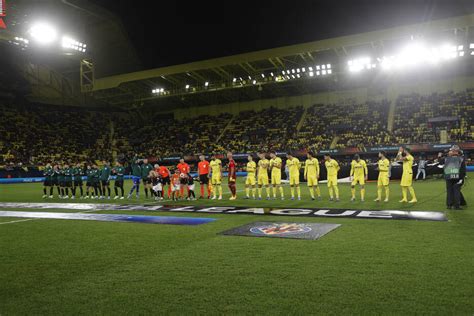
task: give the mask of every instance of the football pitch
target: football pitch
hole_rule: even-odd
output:
[[[461,211],[445,211],[445,183],[439,179],[414,183],[419,203],[415,204],[400,204],[401,192],[398,182],[391,183],[391,202],[375,203],[376,187],[372,182],[367,185],[366,202],[360,202],[357,190],[357,202],[350,202],[350,187],[346,184],[340,184],[341,202],[329,202],[326,185],[321,185],[322,200],[311,201],[306,185],[302,184],[302,201],[289,201],[289,187],[285,186],[286,200],[244,200],[243,183],[239,178],[237,201],[230,201],[227,187],[223,184],[224,201],[208,200],[169,202],[163,204],[190,205],[310,208],[413,210],[446,212],[448,222],[428,221],[298,217],[161,212],[157,211],[115,211],[101,210],[94,213],[199,217],[216,218],[214,222],[196,226],[165,225],[71,220],[0,218],[0,315],[40,314],[45,315],[74,314],[325,314],[441,314],[472,315],[474,310],[474,191],[468,182],[463,191],[469,206]],[[220,232],[256,221],[333,223],[342,224],[339,228],[318,240],[307,240],[222,236]],[[0,202],[70,202],[140,204],[157,202],[143,199],[143,188],[140,200],[76,200],[42,199],[42,184],[0,185]],[[79,212],[76,210],[48,209],[47,212]],[[37,211],[30,209],[5,208],[1,210]],[[127,181],[127,193],[131,184]]]

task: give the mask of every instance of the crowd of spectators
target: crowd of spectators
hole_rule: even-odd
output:
[[[442,129],[447,131],[447,141],[472,141],[474,130],[474,88],[463,92],[425,95],[413,94],[400,96],[396,101],[393,116],[393,132],[388,132],[390,102],[385,100],[360,103],[350,100],[340,104],[316,104],[307,108],[300,107],[278,108],[272,107],[258,111],[243,111],[235,115],[227,113],[216,115],[212,114],[178,120],[171,114],[156,113],[152,111],[128,111],[120,112],[40,105],[18,105],[0,101],[0,166],[8,165],[12,162],[39,166],[49,161],[68,160],[79,161],[117,158],[117,156],[128,157],[137,154],[143,157],[173,157],[201,153],[222,152],[229,150],[236,152],[279,151],[311,149],[316,150],[321,149],[414,143],[439,142]]]
[[[446,130],[448,141],[456,142],[467,141],[472,141],[474,132],[474,89],[468,89],[465,91],[456,93],[450,92],[440,94],[436,93],[429,95],[412,94],[400,96],[396,102],[393,135],[396,143],[415,143],[440,142],[440,130]]]

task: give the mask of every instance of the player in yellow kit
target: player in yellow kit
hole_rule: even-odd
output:
[[[246,168],[247,174],[246,183],[245,181],[246,191],[246,199],[250,199],[250,188],[252,191],[252,196],[254,200],[256,197],[256,174],[257,166],[251,155],[248,155],[248,162]]]
[[[299,185],[300,172],[299,171],[301,166],[300,163],[299,159],[293,156],[293,154],[289,153],[288,152],[287,157],[288,158],[286,163],[288,167],[289,171],[289,181],[291,193],[291,200],[295,200],[295,187],[297,192],[298,200],[301,200],[301,193]]]
[[[260,159],[258,162],[257,174],[258,194],[258,199],[261,200],[262,198],[262,186],[265,186],[267,198],[268,201],[270,198],[269,178],[268,177],[269,161],[266,157],[265,153],[261,152],[257,154]]]
[[[412,185],[413,179],[413,172],[412,168],[414,159],[407,148],[400,147],[397,156],[397,161],[401,161],[403,164],[403,169],[401,181],[402,193],[403,198],[399,202],[417,203],[417,200],[414,189]],[[408,202],[408,191],[409,191],[412,199]]]
[[[324,156],[326,171],[327,169],[327,183],[330,197],[330,201],[333,201],[335,196],[336,201],[339,201],[339,192],[338,188],[337,181],[338,172],[340,168],[338,162],[335,160],[331,158],[329,154],[325,154]]]
[[[354,160],[352,160],[351,165],[350,175],[352,179],[351,186],[351,195],[352,193],[351,201],[355,201],[355,187],[358,183],[360,186],[361,201],[364,202],[365,198],[365,182],[368,177],[368,171],[366,161],[360,158],[360,157],[357,153],[354,157]]]
[[[221,184],[222,178],[222,163],[220,159],[217,159],[215,155],[212,155],[210,164],[211,172],[212,172],[211,181],[213,188],[213,195],[212,199],[215,200],[218,191],[219,195],[218,200],[222,200],[222,188]]]
[[[310,151],[307,154],[307,159],[305,162],[304,174],[304,178],[307,182],[311,197],[312,200],[315,200],[315,192],[320,200],[321,196],[320,191],[318,184],[318,181],[320,174],[319,162],[317,158],[314,157],[314,153]],[[312,190],[314,186],[314,191]]]
[[[386,154],[385,151],[381,151],[378,155],[379,157],[378,166],[379,176],[378,174],[377,189],[377,198],[373,201],[378,202],[380,202],[382,198],[382,188],[386,189],[385,190],[385,197],[384,202],[388,202],[389,200],[389,188],[390,166],[390,161],[386,158]]]
[[[273,189],[273,198],[276,199],[277,190],[277,186],[280,192],[281,200],[284,200],[284,193],[283,188],[281,185],[281,177],[282,159],[277,156],[275,151],[270,152],[270,162],[271,178],[271,182]]]

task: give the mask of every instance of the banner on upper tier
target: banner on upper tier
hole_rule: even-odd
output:
[[[196,213],[221,214],[273,215],[275,216],[306,217],[352,218],[373,219],[412,220],[441,221],[448,221],[443,212],[431,211],[379,210],[347,209],[313,208],[261,208],[255,207],[247,208],[243,207],[221,206],[210,207],[202,206],[184,206],[170,205],[148,204],[143,205],[129,204],[61,203],[26,203],[6,202],[0,204],[0,208],[31,209],[59,209],[82,210],[104,210],[147,211],[179,212]]]
[[[30,212],[4,211],[0,210],[0,217],[27,218],[50,219],[81,220],[103,221],[116,222],[132,222],[137,223],[158,224],[181,225],[199,225],[211,222],[217,220],[212,218],[183,217],[161,216],[150,216],[119,214],[96,214],[74,213],[39,212]]]

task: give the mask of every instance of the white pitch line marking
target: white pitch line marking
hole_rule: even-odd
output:
[[[38,220],[41,218],[31,218],[29,219],[17,220],[6,222],[0,222],[0,225],[7,224],[22,222],[31,221]]]
[[[41,218],[29,218],[31,219],[14,220],[15,221],[4,222],[0,222],[0,225],[7,224],[19,223],[20,222],[33,221],[43,219]],[[88,213],[100,211],[102,210],[87,210],[89,211],[85,211],[73,212],[74,213]]]

